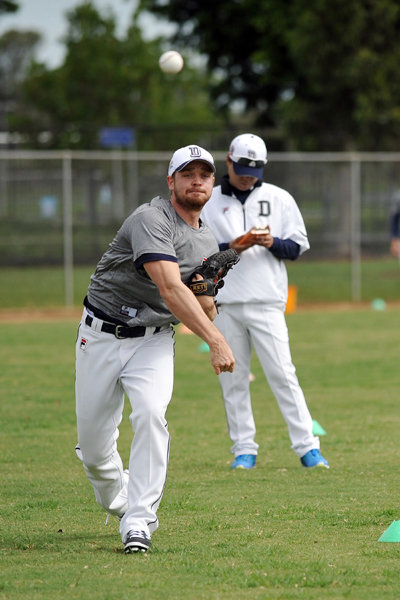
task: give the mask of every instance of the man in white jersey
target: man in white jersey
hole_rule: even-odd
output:
[[[284,315],[288,292],[288,281],[284,259],[294,260],[309,248],[305,225],[297,205],[289,193],[280,188],[262,181],[264,167],[267,162],[267,151],[264,141],[258,136],[248,133],[237,136],[232,140],[226,161],[228,173],[214,190],[211,198],[201,213],[201,217],[216,236],[220,249],[234,248],[242,257],[218,295],[218,314],[215,323],[228,342],[235,356],[236,364],[234,373],[228,377],[222,373],[219,377],[225,405],[229,435],[233,443],[231,450],[235,457],[232,468],[255,468],[258,445],[255,441],[256,429],[252,411],[249,382],[251,353],[254,348],[287,425],[292,448],[304,467],[329,466],[327,461],[320,453],[319,439],[312,433],[312,420],[291,359],[288,332]]]
[[[234,363],[233,355],[225,339],[212,322],[216,313],[214,298],[210,296],[196,296],[186,285],[193,271],[204,259],[219,250],[215,238],[199,218],[201,210],[210,197],[215,180],[215,167],[212,155],[197,145],[179,148],[173,155],[169,165],[167,181],[170,192],[170,200],[159,196],[135,210],[124,222],[98,264],[89,286],[76,344],[76,404],[78,439],[76,450],[94,490],[97,502],[109,513],[120,517],[120,531],[126,554],[149,549],[151,535],[158,527],[157,510],[160,503],[166,479],[169,449],[169,436],[165,414],[172,395],[173,382],[174,331],[171,325],[181,321],[209,345],[211,363],[216,374],[233,371]],[[130,419],[134,434],[128,467],[125,471],[117,449],[118,429],[123,414],[124,394],[128,397],[132,410]]]

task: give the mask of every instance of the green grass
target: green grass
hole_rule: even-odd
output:
[[[93,493],[75,456],[74,363],[75,321],[0,324],[1,509],[0,600],[44,600],[57,598],[109,600],[154,599],[177,600],[340,599],[365,600],[392,599],[400,596],[399,569],[400,543],[377,543],[380,536],[400,514],[398,492],[399,370],[398,337],[400,310],[392,308],[380,313],[371,310],[300,312],[288,316],[293,358],[313,416],[328,432],[321,440],[322,451],[331,463],[331,470],[304,470],[291,450],[287,430],[255,357],[251,368],[256,377],[251,389],[260,447],[256,470],[232,472],[225,418],[217,380],[209,364],[209,354],[199,352],[199,338],[177,334],[175,391],[167,414],[172,442],[167,484],[159,512],[160,528],[153,536],[153,550],[145,556],[124,556],[115,518],[104,528],[105,513],[95,504]],[[121,429],[120,451],[126,461],[131,437],[126,413]]]
[[[64,273],[61,267],[20,267],[18,268],[0,268],[1,293],[0,300],[0,308],[39,308],[63,305],[65,301],[64,284]],[[298,306],[305,306],[313,303],[350,302],[352,297],[351,266],[348,262],[310,261],[301,259],[293,263],[287,262],[289,283],[298,286]],[[361,300],[369,303],[375,298],[381,298],[388,302],[398,302],[400,298],[400,270],[398,262],[394,259],[387,258],[378,260],[366,260],[362,262],[361,275],[362,279]],[[83,297],[86,293],[90,278],[95,265],[90,266],[77,266],[74,270],[74,297],[73,302],[75,306],[81,305]]]
[[[26,223],[7,221],[0,222],[0,261],[2,265],[13,264],[49,264],[58,265],[63,263],[63,225],[61,221],[57,223],[35,222],[34,218]],[[81,224],[75,224],[73,240],[75,258],[81,262],[96,262],[96,257],[100,257],[119,228],[119,223],[111,223],[107,225],[97,225],[93,227]],[[80,215],[76,215],[77,220],[85,218]]]
[[[352,268],[350,262],[340,261],[308,261],[301,258],[297,261],[287,263],[289,283],[297,285],[299,289],[299,304],[305,304],[317,302],[347,302],[352,300]],[[363,260],[361,264],[361,301],[369,302],[376,298],[381,298],[387,301],[400,301],[400,267],[398,261],[392,258],[374,260],[370,259]]]

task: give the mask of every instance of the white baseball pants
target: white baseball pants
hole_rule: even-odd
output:
[[[288,332],[283,309],[258,303],[241,303],[239,304],[224,304],[219,307],[219,313],[214,322],[226,339],[232,349],[236,362],[233,373],[222,373],[219,377],[224,400],[229,434],[233,444],[231,451],[235,456],[243,454],[257,454],[258,445],[255,441],[256,430],[251,403],[249,378],[251,355],[253,346],[278,405],[287,425],[292,449],[300,458],[313,448],[319,448],[319,438],[312,434],[312,421],[303,392],[299,384],[291,357]]]
[[[123,516],[119,525],[123,542],[129,530],[143,530],[149,535],[158,528],[158,520],[156,514],[162,495],[167,473],[169,450],[169,434],[165,414],[172,395],[174,351],[174,332],[171,327],[154,334],[154,327],[147,328],[146,335],[138,338],[118,339],[110,333],[101,332],[101,320],[94,318],[91,327],[85,324],[86,309],[79,328],[76,346],[76,409],[79,447],[86,474],[93,487],[97,502],[108,512]],[[127,492],[122,460],[117,450],[118,428],[122,419],[125,393],[131,404],[130,420],[134,433],[129,462],[129,479]]]

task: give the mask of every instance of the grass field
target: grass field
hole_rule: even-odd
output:
[[[144,556],[124,556],[115,519],[104,527],[105,515],[97,505],[73,448],[76,440],[73,389],[75,320],[0,323],[1,355],[0,379],[1,463],[1,511],[0,600],[52,600],[56,598],[112,600],[205,600],[313,599],[391,600],[400,596],[399,560],[400,543],[378,543],[379,536],[400,516],[399,489],[399,309],[391,308],[385,311],[306,311],[288,315],[293,357],[312,415],[328,433],[320,439],[323,452],[332,465],[330,470],[305,470],[291,451],[285,425],[255,359],[251,368],[257,379],[251,384],[260,451],[256,470],[232,472],[223,406],[217,381],[209,364],[209,354],[199,352],[200,340],[194,336],[177,334],[175,391],[167,416],[172,440],[169,472],[164,497],[159,510],[160,528],[153,536],[153,550]],[[131,435],[126,417],[121,428],[120,451],[127,459]]]
[[[62,306],[65,301],[63,270],[59,267],[21,268],[0,268],[0,279],[1,285],[0,308],[43,307]],[[303,306],[316,303],[347,302],[352,301],[352,270],[349,262],[309,261],[301,259],[293,263],[287,262],[289,283],[298,286],[298,306]],[[378,297],[388,302],[400,302],[400,265],[393,257],[376,260],[363,260],[361,268],[361,300],[368,303]],[[90,266],[77,266],[74,271],[74,305],[80,305],[88,287],[90,277],[95,265]]]

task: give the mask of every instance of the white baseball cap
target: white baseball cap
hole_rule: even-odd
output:
[[[169,164],[168,175],[171,176],[177,171],[181,171],[188,163],[195,161],[202,161],[207,163],[215,173],[216,170],[213,157],[208,151],[196,145],[190,145],[178,149],[174,153]]]
[[[231,142],[229,152],[229,157],[232,161],[234,170],[237,175],[246,175],[256,177],[259,179],[263,177],[263,169],[267,161],[267,149],[263,140],[257,135],[247,133],[236,136]]]

